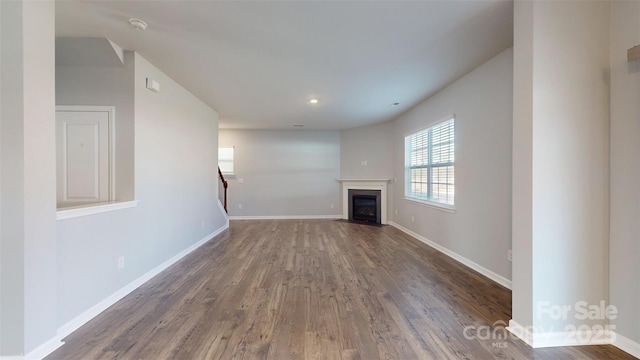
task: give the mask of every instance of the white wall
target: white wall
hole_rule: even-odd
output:
[[[389,179],[393,178],[394,142],[392,135],[393,131],[393,122],[382,123],[351,129],[341,131],[340,137],[341,157],[341,178],[346,179]]]
[[[513,261],[512,278],[513,282],[512,291],[512,318],[516,319],[523,324],[533,324],[533,288],[531,284],[533,276],[533,265],[531,253],[532,245],[532,206],[533,202],[532,183],[532,144],[533,90],[533,40],[533,1],[516,1],[514,5],[514,42],[513,109],[512,184],[512,239]]]
[[[23,355],[56,336],[56,286],[57,288],[55,221],[55,194],[54,77],[54,18],[55,4],[51,2],[2,2],[2,42],[2,119],[1,123],[2,167],[2,184],[1,285],[3,293],[0,347],[0,356]]]
[[[96,304],[177,254],[224,227],[227,219],[218,207],[217,190],[217,140],[218,114],[136,53],[135,58],[135,194],[140,203],[135,208],[58,221],[59,326],[65,325]],[[147,76],[161,83],[161,92],[153,93],[145,88]],[[117,270],[118,256],[125,256],[125,269]]]
[[[134,194],[134,77],[134,53],[126,51],[124,56],[125,64],[121,66],[64,66],[56,65],[56,105],[94,105],[115,106],[115,181],[116,185],[115,200],[134,200]],[[67,39],[67,43],[71,40]]]
[[[25,222],[25,350],[30,351],[54,336],[57,302],[55,290],[57,286],[56,262],[55,211],[56,188],[55,151],[48,151],[55,148],[55,118],[51,111],[55,105],[55,4],[44,2],[40,3],[24,2],[24,36],[24,110],[24,168],[25,206],[24,210]]]
[[[2,119],[4,116],[2,111],[3,93],[3,83],[0,83],[0,200],[4,201],[2,190],[3,186],[2,185],[2,145],[3,141],[2,134]],[[3,279],[2,275],[3,269],[2,265],[0,265],[0,357],[3,353],[2,349],[3,339],[3,287]],[[0,80],[5,76],[2,71],[3,53],[3,47],[2,32],[7,30],[3,30],[2,12],[3,7],[0,3]],[[3,220],[2,211],[2,206],[0,206],[0,264],[3,262],[3,257],[2,224]]]
[[[22,354],[24,350],[24,299],[23,282],[24,274],[23,181],[22,168],[23,150],[23,109],[22,105],[23,99],[23,75],[22,42],[19,35],[22,31],[22,4],[15,2],[0,2],[1,16],[0,24],[1,48],[1,94],[0,153],[2,157],[0,161],[1,169],[1,193],[2,198],[0,202],[2,223],[0,241],[1,248],[0,253],[0,286],[2,290],[2,307],[0,323],[0,355],[13,355]]]
[[[511,245],[511,154],[512,132],[512,50],[508,49],[395,120],[393,133],[394,177],[397,181],[393,192],[394,204],[389,213],[394,222],[452,251],[493,272],[507,281],[511,278],[511,266],[507,259],[507,251]],[[455,214],[404,199],[404,136],[428,127],[447,118],[456,114],[456,175]]]
[[[535,5],[535,16],[533,134],[533,239],[534,301],[550,301],[555,304],[573,304],[581,300],[597,305],[601,299],[608,300],[608,252],[609,212],[608,153],[609,141],[608,88],[605,76],[609,66],[608,53],[609,8],[607,2],[594,1],[590,2],[542,2]],[[576,323],[576,319],[555,319],[543,316],[538,325],[545,328]]]
[[[598,305],[600,300],[608,300],[609,164],[609,128],[607,72],[609,65],[609,3],[597,1],[516,3],[516,27],[515,60],[525,62],[516,64],[516,69],[525,72],[516,77],[514,93],[515,138],[522,139],[527,148],[519,149],[518,158],[525,161],[514,163],[514,181],[523,175],[531,174],[517,189],[526,200],[514,202],[514,256],[514,273],[532,274],[529,278],[521,277],[513,293],[514,304],[532,304],[529,309],[514,305],[513,320],[525,326],[534,325],[534,346],[547,345],[544,337],[536,337],[537,334],[562,331],[570,324],[606,325],[607,321],[582,322],[571,313],[567,317],[555,318],[537,311],[539,303],[548,302],[552,305],[575,305],[579,300]],[[522,219],[530,213],[531,219]],[[532,196],[529,204],[528,193]]]
[[[343,179],[382,179],[386,180],[394,178],[394,139],[392,135],[394,130],[394,121],[385,122],[341,131],[340,139],[341,165],[341,170],[340,177]],[[394,209],[394,196],[387,196],[387,209]],[[388,194],[393,194],[395,185],[392,181],[388,183]],[[388,219],[393,219],[391,210],[388,210]]]
[[[609,277],[610,301],[617,306],[621,316],[612,321],[618,334],[636,342],[636,356],[640,356],[640,279],[640,228],[638,224],[640,220],[640,152],[640,61],[627,63],[627,49],[640,44],[640,1],[612,1],[611,6],[611,144],[611,194],[610,271]]]
[[[341,215],[340,187],[337,180],[340,176],[340,131],[272,130],[220,130],[220,147],[235,147],[234,158],[234,168],[236,179],[228,179],[229,216],[282,216],[287,217]]]

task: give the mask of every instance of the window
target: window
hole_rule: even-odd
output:
[[[454,117],[450,119],[424,130],[415,133],[405,137],[405,194],[406,198],[439,205],[444,204],[446,208],[454,205],[454,180],[455,148],[455,134]]]
[[[230,148],[219,148],[218,156],[219,168],[223,174],[234,174],[234,148],[232,147]]]

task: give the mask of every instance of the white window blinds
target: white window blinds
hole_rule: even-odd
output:
[[[234,148],[232,147],[230,148],[219,148],[218,158],[219,164],[219,168],[223,174],[234,174]]]
[[[454,117],[430,128],[405,137],[405,196],[410,199],[431,201],[450,205],[454,204],[455,186],[454,182],[455,146],[455,130]]]

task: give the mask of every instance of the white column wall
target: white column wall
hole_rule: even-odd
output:
[[[640,44],[640,1],[611,1],[611,196],[610,270],[609,279],[611,296],[609,301],[617,306],[620,316],[612,321],[617,334],[616,343],[623,346],[625,337],[634,343],[630,346],[635,348],[634,355],[640,356],[640,288],[640,161],[638,156],[640,152],[640,61],[627,62],[627,50]]]
[[[24,347],[24,312],[23,308],[24,296],[24,241],[24,223],[23,184],[23,148],[22,144],[23,134],[23,91],[23,71],[22,50],[23,44],[18,35],[22,32],[22,2],[0,2],[1,16],[0,24],[1,66],[0,136],[1,156],[0,162],[1,174],[1,196],[0,207],[2,224],[0,230],[0,287],[2,294],[0,326],[0,355],[18,355],[23,353]]]
[[[24,61],[24,182],[25,274],[25,353],[33,350],[40,345],[56,336],[57,322],[56,312],[57,304],[56,220],[55,118],[55,3],[48,1],[37,2],[25,1],[23,22]]]
[[[514,275],[519,273],[513,295],[514,306],[513,319],[522,326],[533,326],[533,346],[548,346],[549,342],[535,334],[565,332],[573,325],[586,324],[590,326],[609,324],[607,319],[588,321],[577,319],[574,311],[558,318],[537,310],[542,304],[575,306],[581,300],[593,305],[608,299],[609,165],[609,105],[608,101],[609,3],[598,1],[568,2],[518,2],[515,7],[516,29],[515,57],[517,74],[514,83],[514,141],[522,141],[523,147],[514,152],[514,184],[518,183],[514,197],[513,216]]]
[[[1,286],[3,294],[0,347],[0,355],[12,356],[25,354],[56,338],[56,291],[57,283],[56,260],[55,155],[54,111],[55,107],[54,60],[55,6],[53,2],[35,2],[2,2],[2,102],[1,136],[2,156],[2,181]]]
[[[512,272],[513,276],[512,299],[512,318],[522,324],[533,324],[533,302],[532,283],[533,279],[532,238],[532,173],[533,169],[532,160],[532,152],[533,80],[533,1],[516,1],[514,5],[514,11],[513,108],[513,112],[512,205],[512,247],[513,255]]]

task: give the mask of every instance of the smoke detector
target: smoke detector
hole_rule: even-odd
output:
[[[144,30],[148,27],[147,23],[142,20],[134,18],[130,18],[129,21],[130,24],[137,30]]]

